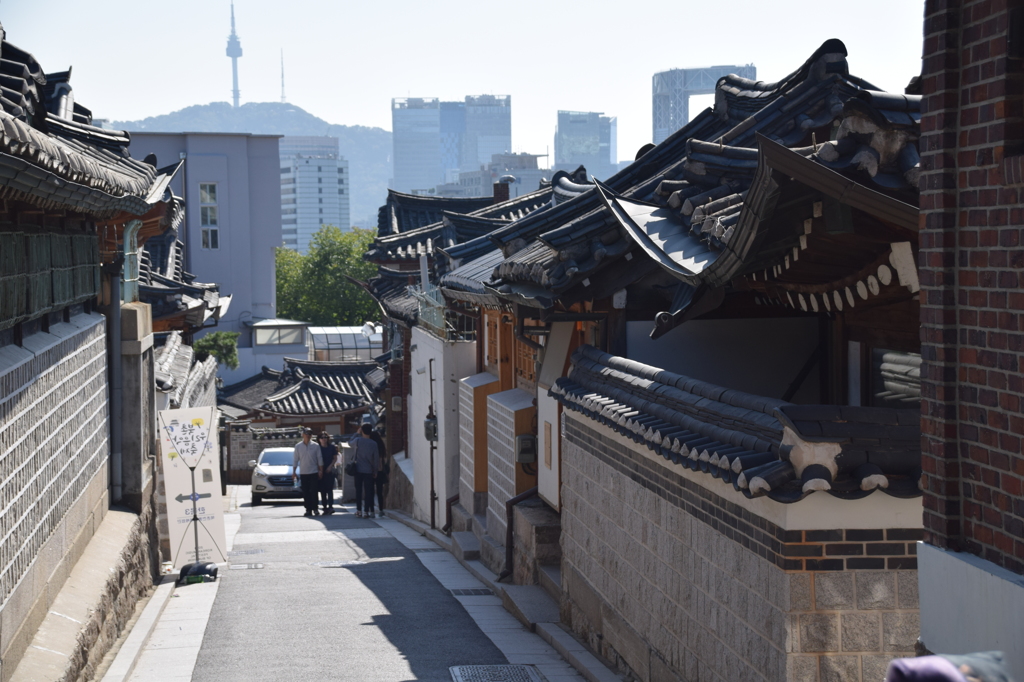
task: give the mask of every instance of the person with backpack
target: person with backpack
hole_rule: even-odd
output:
[[[380,468],[380,456],[378,447],[376,442],[370,438],[371,428],[369,424],[363,424],[357,436],[350,441],[350,446],[353,450],[353,462],[355,470],[354,474],[356,490],[357,517],[368,518],[373,518],[374,504],[373,500],[374,492],[374,482]]]

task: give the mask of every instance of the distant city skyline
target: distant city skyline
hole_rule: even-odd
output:
[[[292,3],[287,12],[265,0],[236,0],[235,13],[237,37],[247,46],[238,66],[240,103],[280,101],[282,48],[289,53],[289,102],[333,123],[391,129],[391,98],[430,95],[456,101],[466,93],[506,93],[515,98],[511,151],[553,155],[557,110],[603,111],[617,117],[619,159],[631,158],[638,148],[652,140],[651,77],[660,71],[720,64],[757,64],[758,77],[767,82],[781,79],[799,65],[828,37],[840,38],[848,47],[851,72],[886,90],[898,92],[920,71],[922,1],[893,2],[862,0],[856,14],[838,0],[737,1],[685,6],[671,12],[686,28],[664,29],[655,18],[667,16],[663,2],[636,0],[625,12],[619,3],[597,0],[581,13],[576,6],[525,1],[513,7],[446,0],[430,3],[394,0],[380,3]],[[175,111],[193,104],[232,100],[231,60],[225,57],[225,41],[230,31],[230,1],[182,0],[170,14],[163,5],[120,0],[80,3],[69,0],[12,0],[4,4],[4,28],[13,44],[31,47],[39,60],[54,69],[74,66],[73,87],[101,119],[133,120]],[[112,30],[145,43],[147,54],[167,56],[164,69],[154,69],[152,59],[125,59],[121,41],[93,41],[91,37]],[[476,58],[474,34],[485,40],[500,26],[502,35],[521,36],[511,53],[501,41],[486,49],[487,58]],[[573,38],[537,31],[539,13],[547,26],[574,25]],[[713,27],[729,38],[717,41],[685,40]],[[712,104],[712,95],[692,98],[691,115]],[[110,78],[110,63],[117,64],[119,78]],[[743,17],[723,25],[722,16]]]

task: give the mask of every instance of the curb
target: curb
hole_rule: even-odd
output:
[[[172,576],[164,576],[116,655],[101,682],[124,682],[129,679],[142,652],[158,622],[160,616],[174,591],[175,581]]]

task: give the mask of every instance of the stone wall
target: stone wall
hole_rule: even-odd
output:
[[[920,529],[805,530],[780,527],[695,481],[697,474],[647,456],[631,442],[595,422],[567,413],[563,421],[562,619],[597,652],[620,669],[644,680],[883,680],[888,660],[912,653],[919,629],[914,544]]]
[[[475,507],[475,437],[474,388],[463,379],[459,385],[459,429],[460,433],[459,446],[459,494],[460,498],[459,503],[472,514],[479,512]]]
[[[70,323],[53,324],[48,332],[27,337],[21,346],[6,346],[0,349],[0,497],[3,503],[0,525],[0,592],[3,622],[0,626],[0,649],[5,663],[11,655],[18,658],[26,645],[25,632],[38,626],[37,613],[29,612],[39,595],[63,583],[69,565],[65,558],[80,551],[79,545],[92,536],[93,524],[105,513],[107,444],[107,367],[104,318],[94,313],[73,316]]]
[[[488,458],[488,497],[486,526],[488,535],[504,547],[507,525],[505,503],[517,494],[517,477],[515,457],[515,439],[517,432],[517,413],[532,404],[532,396],[519,388],[490,395],[487,402]]]

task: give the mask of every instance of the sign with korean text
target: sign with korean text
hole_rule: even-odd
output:
[[[160,411],[158,415],[158,425],[161,437],[161,458],[168,514],[169,536],[173,567],[179,568],[185,564],[197,562],[223,562],[227,561],[220,478],[216,412],[214,406]]]

